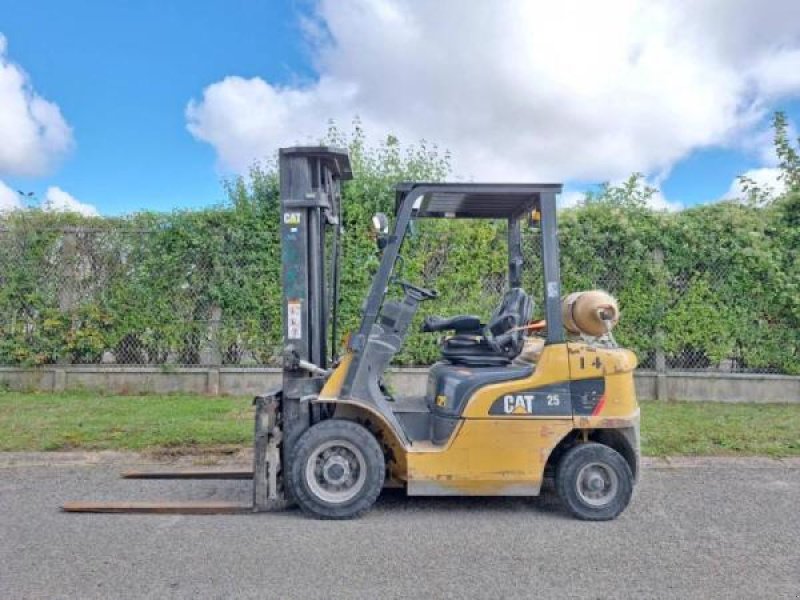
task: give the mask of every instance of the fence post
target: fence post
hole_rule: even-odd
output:
[[[206,339],[199,351],[200,357],[200,363],[206,365],[220,365],[222,362],[222,356],[219,344],[222,315],[222,308],[214,304],[211,310],[211,317],[208,323],[206,335]]]
[[[660,343],[656,350],[655,355],[656,381],[656,397],[658,401],[664,401],[668,400],[666,358]]]
[[[206,391],[208,395],[218,396],[220,391],[220,373],[218,368],[210,367],[207,371],[207,386]]]
[[[655,332],[655,343],[656,341],[655,354],[656,386],[656,399],[659,401],[668,401],[667,378],[667,370],[666,357],[663,348],[665,335],[659,324]],[[664,267],[664,254],[662,248],[656,248],[653,252],[653,259],[659,273],[663,275]],[[662,305],[661,316],[663,317],[665,311]]]
[[[78,229],[72,227],[63,230],[62,238],[61,259],[61,284],[58,291],[58,296],[59,310],[64,313],[68,313],[76,307],[77,301],[77,281],[79,276],[77,262],[78,244],[77,235]]]
[[[66,389],[66,370],[58,368],[53,371],[53,392],[64,392]]]
[[[73,332],[76,326],[74,311],[78,304],[79,285],[78,281],[80,276],[78,265],[78,236],[79,228],[70,227],[63,230],[61,254],[61,285],[58,292],[59,309],[61,313],[70,315],[72,320],[70,327]],[[58,364],[68,364],[72,362],[69,356],[61,354],[57,360]]]

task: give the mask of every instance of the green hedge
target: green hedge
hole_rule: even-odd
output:
[[[278,190],[274,164],[256,166],[248,177],[226,184],[226,204],[204,210],[158,214],[136,214],[121,218],[94,218],[30,211],[6,214],[0,225],[0,364],[94,363],[106,352],[111,350],[119,363],[202,363],[204,349],[215,347],[222,363],[274,362],[280,346],[280,258],[278,232]],[[800,374],[800,194],[796,192],[771,200],[714,203],[674,213],[651,211],[646,204],[653,192],[636,175],[621,186],[605,186],[580,206],[559,212],[564,292],[602,286],[618,296],[624,314],[616,333],[618,341],[636,350],[646,365],[660,343],[673,366],[713,366],[734,357],[739,367]],[[360,130],[346,140],[334,129],[328,141],[350,146],[356,179],[344,186],[344,227],[341,316],[343,332],[357,327],[361,305],[378,260],[369,230],[370,216],[377,211],[392,212],[395,183],[405,180],[442,180],[449,174],[449,157],[422,143],[404,152],[393,137],[376,149],[366,149]],[[441,299],[424,305],[424,312],[487,314],[494,307],[507,270],[505,223],[438,221],[422,222],[404,250],[403,277],[439,289]],[[438,358],[435,336],[414,333],[396,361],[401,364],[425,364]],[[523,279],[535,299],[542,295],[536,231],[525,232],[525,250],[531,258]]]

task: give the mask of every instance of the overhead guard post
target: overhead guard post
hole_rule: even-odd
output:
[[[547,344],[564,342],[564,335],[561,311],[561,300],[559,250],[557,227],[556,202],[556,193],[544,192],[541,196],[541,231],[542,257],[544,277],[544,292],[545,316],[547,323]]]

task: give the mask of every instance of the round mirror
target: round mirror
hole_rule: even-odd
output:
[[[389,221],[387,216],[383,213],[375,213],[372,218],[372,226],[375,233],[381,235],[387,235],[389,231]]]

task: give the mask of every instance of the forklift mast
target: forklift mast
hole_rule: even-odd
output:
[[[324,382],[324,373],[331,361],[329,350],[335,352],[338,345],[336,319],[338,301],[339,241],[341,226],[341,205],[340,182],[353,178],[347,150],[320,146],[283,148],[279,154],[281,222],[283,341],[283,447],[286,454],[294,442],[311,424],[311,404],[302,401],[305,397],[319,393]]]

